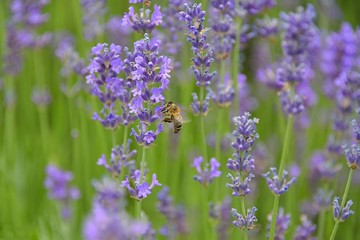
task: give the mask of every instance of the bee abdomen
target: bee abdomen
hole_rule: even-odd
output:
[[[175,125],[174,123],[174,133],[176,133],[180,132],[181,128],[182,128],[182,124]]]

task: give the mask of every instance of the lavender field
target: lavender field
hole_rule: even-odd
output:
[[[0,0],[0,240],[68,239],[105,240],[161,239],[242,239],[347,240],[360,239],[360,97],[360,4],[354,0],[339,1],[331,0],[201,0]]]

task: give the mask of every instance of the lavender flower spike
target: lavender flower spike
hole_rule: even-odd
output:
[[[295,240],[316,240],[316,238],[312,236],[316,229],[316,225],[312,224],[312,222],[311,221],[307,219],[306,215],[302,215],[301,218],[301,226],[297,227],[293,238]]]
[[[269,187],[272,192],[277,195],[281,195],[288,191],[289,187],[296,181],[296,178],[293,178],[289,181],[286,180],[288,173],[285,169],[281,178],[281,180],[279,177],[276,171],[277,171],[277,169],[273,167],[274,168],[270,168],[270,170],[273,176],[274,177],[270,178],[270,172],[263,174],[262,175],[266,180]]]
[[[221,173],[222,172],[218,170],[220,166],[219,162],[214,158],[211,158],[210,161],[210,171],[207,163],[204,168],[203,170],[201,167],[201,165],[203,161],[203,157],[196,157],[193,162],[192,166],[195,167],[198,173],[199,174],[194,177],[195,180],[199,181],[202,185],[206,186],[212,182],[214,178],[219,177],[220,177]]]
[[[244,217],[243,215],[238,213],[236,209],[232,208],[231,212],[232,214],[236,219],[237,220],[233,221],[233,225],[242,230],[250,230],[254,228],[255,227],[254,223],[257,222],[257,217],[256,219],[255,212],[257,211],[256,207],[254,207],[252,208],[247,210],[247,215]]]
[[[144,175],[144,179],[140,179],[140,170],[135,170],[134,174],[130,177],[131,179],[130,181],[127,175],[125,180],[121,182],[121,186],[125,187],[127,188],[129,192],[131,197],[139,201],[140,201],[145,198],[150,194],[153,187],[157,185],[157,186],[161,186],[161,185],[158,181],[155,172],[152,176],[152,181],[150,185],[146,182],[144,182],[145,177]]]
[[[354,211],[350,210],[350,206],[351,207],[353,203],[352,200],[348,200],[345,207],[342,210],[339,203],[339,197],[335,197],[333,201],[333,214],[335,221],[339,221],[342,222],[346,220],[350,215],[354,214]]]
[[[350,147],[346,145],[345,145],[342,147],[344,151],[345,156],[348,163],[348,166],[352,169],[356,169],[360,168],[360,149],[358,145],[356,144],[352,144]]]
[[[255,142],[259,137],[258,133],[256,131],[256,125],[259,121],[260,120],[256,118],[250,119],[251,114],[247,112],[243,114],[245,115],[234,117],[233,120],[234,123],[237,128],[234,130],[232,134],[236,137],[236,141],[232,143],[232,147],[237,151],[250,151]]]

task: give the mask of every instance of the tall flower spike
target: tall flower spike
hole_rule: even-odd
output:
[[[265,173],[267,174],[263,174],[261,175],[265,178],[270,189],[274,194],[281,195],[288,191],[289,187],[296,182],[296,178],[293,178],[289,181],[286,180],[288,173],[286,170],[284,170],[280,181],[280,179],[277,173],[277,169],[275,168],[270,168],[270,172]],[[270,174],[274,175],[272,176],[274,177],[270,178]]]
[[[232,214],[235,219],[233,222],[233,225],[238,228],[242,230],[250,230],[254,228],[257,221],[257,219],[255,215],[256,210],[257,211],[256,207],[254,207],[252,208],[247,210],[247,215],[245,216],[241,215],[243,214],[238,213],[236,209],[232,208],[231,211]]]
[[[202,185],[206,186],[212,182],[214,178],[220,177],[221,173],[221,171],[219,171],[220,164],[219,163],[215,158],[211,158],[210,161],[210,168],[209,170],[209,165],[207,163],[203,169],[201,166],[203,161],[203,157],[195,157],[192,166],[195,167],[198,173],[199,174],[194,177],[195,180],[200,182]]]
[[[350,146],[344,145],[343,148],[346,159],[348,163],[348,166],[353,169],[357,169],[360,168],[360,148],[357,144],[353,144]]]
[[[251,148],[255,142],[259,137],[258,133],[256,131],[256,124],[260,121],[256,118],[250,119],[251,114],[246,112],[243,116],[238,116],[233,118],[233,121],[236,127],[236,128],[232,133],[234,137],[235,135],[236,141],[232,143],[232,147],[237,151],[241,151],[243,152],[252,150],[251,149]]]

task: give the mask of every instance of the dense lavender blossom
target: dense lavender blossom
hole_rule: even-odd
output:
[[[123,209],[125,206],[124,195],[125,197],[124,190],[117,182],[112,179],[108,177],[104,177],[101,181],[95,181],[94,180],[93,185],[97,193],[96,200],[99,203],[107,209],[111,210],[116,211]]]
[[[278,176],[277,171],[277,169],[273,167],[274,168],[270,168],[270,172],[268,172],[262,175],[266,180],[269,187],[272,192],[277,195],[281,195],[288,191],[289,187],[296,182],[296,178],[293,178],[289,181],[286,180],[288,173],[286,170],[284,170],[282,176]],[[273,177],[271,178],[270,179],[270,175],[271,173]]]
[[[295,233],[293,237],[294,240],[316,240],[316,238],[312,236],[316,229],[316,225],[312,224],[313,223],[309,220],[307,218],[304,214],[302,217],[301,215],[301,225],[296,228]]]
[[[301,113],[305,108],[303,98],[302,98],[298,95],[294,95],[292,98],[290,91],[288,90],[284,90],[280,92],[279,93],[280,100],[284,113],[287,115],[297,115]]]
[[[247,209],[247,215],[245,216],[237,212],[237,210],[233,208],[232,207],[231,212],[233,216],[236,220],[233,221],[233,225],[238,228],[242,230],[250,230],[254,228],[257,221],[257,217],[256,219],[255,212],[258,210],[254,207],[250,209]]]
[[[278,34],[279,30],[279,23],[278,19],[272,18],[266,17],[268,18],[261,19],[257,19],[256,21],[255,30],[257,34],[258,35],[264,37],[271,37],[274,35]]]
[[[341,209],[341,207],[339,203],[339,197],[335,197],[333,201],[333,214],[335,221],[338,221],[342,222],[346,220],[349,216],[354,214],[354,211],[350,210],[350,206],[351,207],[353,203],[352,200],[348,200],[345,207]]]
[[[143,123],[140,123],[140,125],[138,125],[138,132],[134,129],[131,130],[131,135],[133,135],[138,144],[143,146],[148,147],[154,142],[159,134],[159,133],[163,131],[163,125],[161,124],[160,123],[155,131],[151,130],[147,130],[147,125]]]
[[[212,182],[214,178],[220,177],[221,173],[221,171],[219,171],[220,164],[219,163],[215,158],[211,158],[210,161],[210,167],[207,163],[203,169],[201,166],[203,161],[204,161],[203,157],[195,157],[192,166],[197,169],[198,174],[194,178],[195,180],[200,182],[202,185],[206,186]]]
[[[160,10],[160,6],[156,5],[154,5],[154,9],[152,13],[150,9],[145,8],[141,8],[139,14],[134,12],[136,11],[135,10],[133,6],[128,7],[130,8],[128,13],[124,13],[123,21],[123,25],[125,25],[129,26],[134,30],[137,32],[142,33],[151,33],[154,29],[154,28],[162,23],[163,16]]]
[[[235,92],[233,86],[232,88],[231,80],[229,74],[226,74],[224,78],[224,82],[223,84],[219,83],[218,82],[217,87],[215,91],[209,90],[210,91],[210,95],[213,101],[220,107],[229,107],[232,103],[235,97]]]
[[[48,191],[48,196],[52,199],[59,201],[62,206],[62,218],[71,218],[71,211],[70,206],[71,200],[77,199],[80,197],[80,193],[78,189],[74,187],[69,187],[69,183],[73,178],[72,173],[63,171],[53,165],[49,164],[46,169],[46,174],[47,176],[45,180],[44,184]]]
[[[209,108],[209,105],[211,97],[212,96],[211,93],[208,93],[206,96],[205,100],[202,102],[200,102],[200,101],[197,94],[196,93],[192,93],[193,100],[190,105],[191,108],[194,115],[196,116],[200,114],[204,116],[206,116],[208,112]]]
[[[231,180],[231,183],[226,183],[226,187],[230,188],[233,190],[232,195],[236,197],[242,197],[248,195],[250,192],[250,188],[249,183],[250,183],[252,178],[255,177],[254,175],[250,173],[248,176],[247,175],[243,181],[240,175],[241,174],[236,174],[236,177],[235,177],[230,173],[228,173],[227,178],[228,176]]]
[[[357,144],[353,144],[350,146],[344,145],[343,148],[346,159],[348,163],[348,166],[352,169],[356,169],[360,168],[360,149],[358,145]]]
[[[40,107],[44,107],[48,106],[51,102],[51,96],[50,92],[46,89],[44,89],[34,88],[33,93],[31,98],[33,102],[33,103]]]
[[[83,10],[83,17],[82,21],[83,25],[83,31],[85,39],[89,41],[94,39],[102,34],[104,30],[103,23],[100,21],[105,18],[104,17],[108,10],[107,11],[106,4],[106,0],[95,1],[93,0],[81,0],[81,6]]]
[[[179,236],[186,234],[188,231],[188,227],[185,220],[184,209],[180,206],[175,206],[173,202],[173,198],[169,194],[169,187],[164,187],[157,195],[159,201],[157,205],[159,211],[165,216],[166,220],[166,224],[161,228],[160,232],[164,235],[171,239],[173,239]]]
[[[285,234],[290,224],[290,220],[291,220],[290,214],[285,214],[283,208],[280,208],[278,213],[277,216],[276,220],[275,239],[278,240],[284,240],[285,238]],[[272,219],[271,215],[268,215],[268,221],[271,221]]]
[[[260,121],[256,118],[250,119],[251,114],[246,112],[244,115],[235,117],[234,116],[233,121],[236,127],[232,134],[236,139],[236,141],[232,143],[232,147],[238,152],[246,152],[250,151],[255,142],[259,137],[258,133],[256,131],[256,124]]]
[[[110,161],[110,166],[108,163],[105,155],[102,155],[98,160],[97,165],[100,165],[105,167],[106,169],[112,176],[117,177],[120,175],[121,171],[124,171],[124,168],[128,167],[131,169],[134,165],[135,161],[132,159],[135,155],[136,154],[136,150],[134,150],[130,151],[130,148],[131,140],[129,140],[126,145],[121,146],[117,146],[112,149]]]
[[[275,6],[276,5],[276,1],[274,0],[240,0],[239,3],[241,9],[246,12],[246,14],[250,15],[254,15],[259,13],[265,9],[266,8],[270,8]]]
[[[130,177],[130,180],[128,176],[127,175],[125,180],[121,182],[121,186],[126,187],[131,197],[139,201],[143,200],[145,198],[150,194],[151,194],[151,190],[157,185],[157,186],[161,186],[162,185],[158,182],[155,172],[152,176],[152,181],[150,185],[146,182],[145,181],[145,176],[142,176],[142,180],[141,178],[141,174],[140,170],[135,170],[133,174]]]

